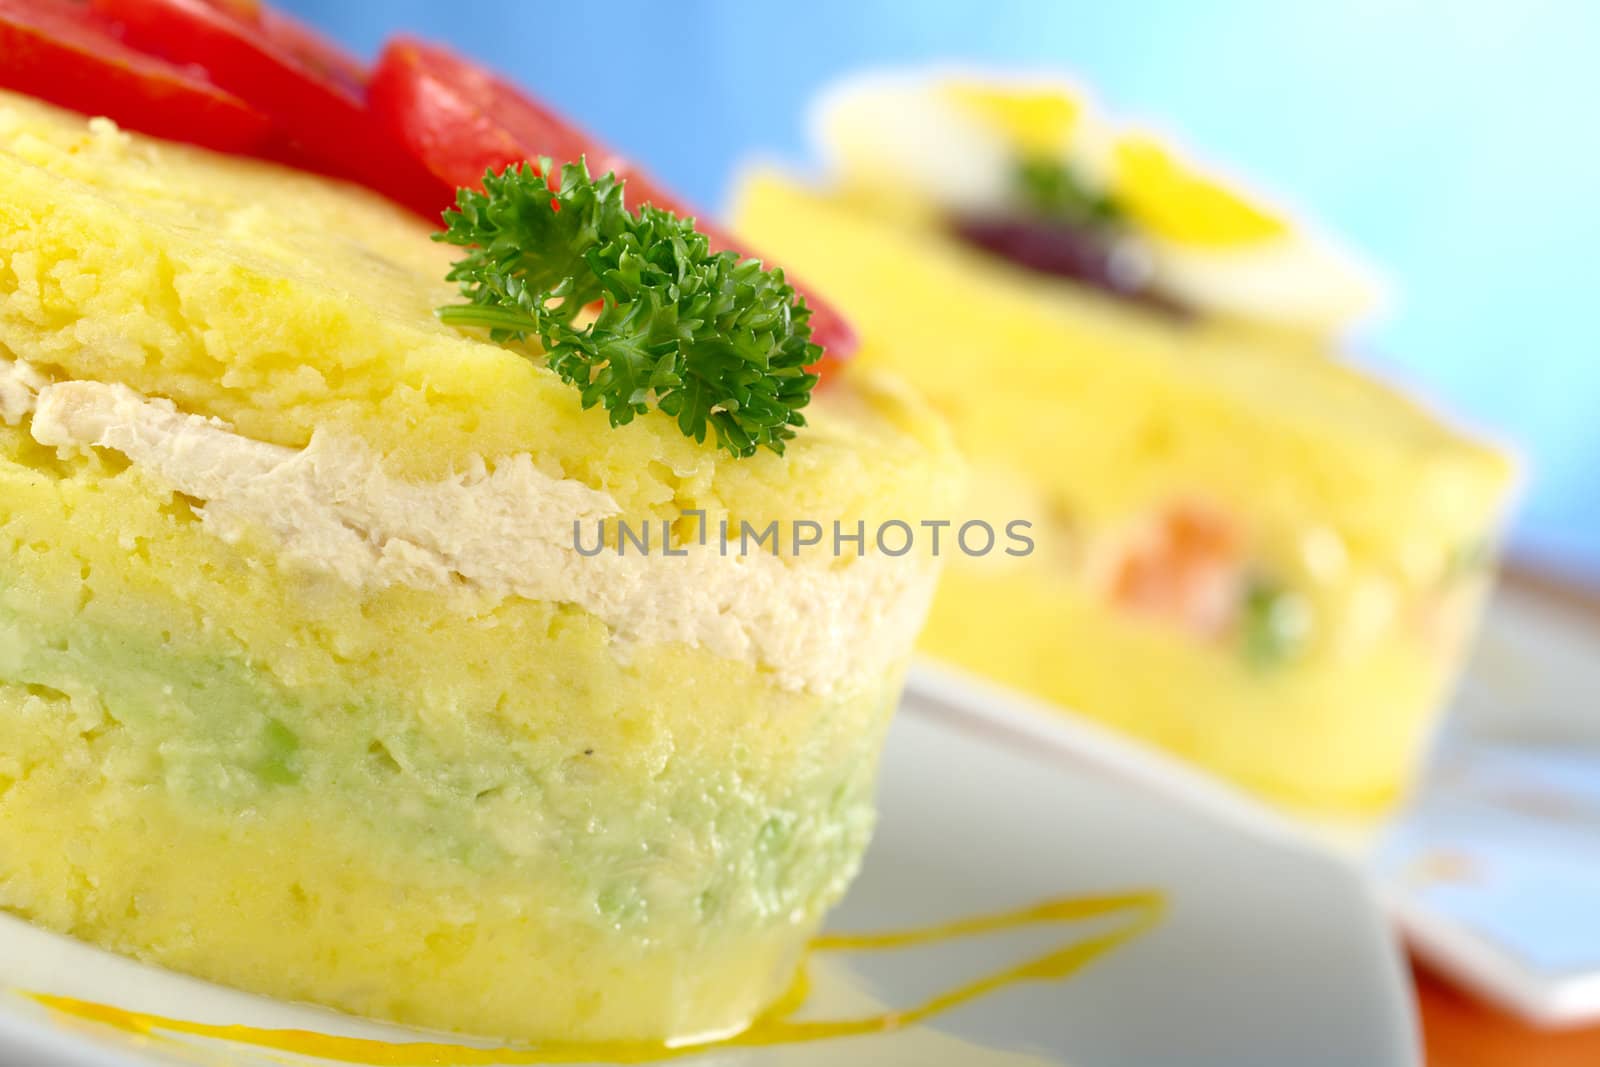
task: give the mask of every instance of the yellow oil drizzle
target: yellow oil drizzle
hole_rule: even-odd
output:
[[[782,1045],[884,1033],[919,1023],[1018,982],[1063,979],[1154,927],[1165,909],[1160,893],[1146,892],[1060,898],[1013,911],[889,933],[824,935],[811,942],[813,953],[892,951],[1037,925],[1080,921],[1115,915],[1129,916],[1125,924],[943,992],[913,1008],[850,1019],[802,1020],[793,1018],[809,996],[809,981],[804,967],[787,994],[747,1030],[722,1040],[674,1046],[657,1042],[614,1042],[486,1048],[443,1042],[397,1042],[337,1036],[302,1030],[208,1024],[128,1011],[107,1005],[49,994],[31,994],[36,1001],[59,1014],[146,1038],[197,1037],[340,1063],[395,1067],[482,1067],[607,1062],[632,1064],[654,1062],[720,1049]]]

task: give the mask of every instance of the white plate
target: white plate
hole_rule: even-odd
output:
[[[1410,804],[1387,821],[1306,821],[1279,814],[1260,800],[1161,751],[1089,721],[1065,716],[1054,706],[948,666],[925,662],[913,673],[912,688],[925,696],[957,704],[1179,805],[1256,831],[1290,836],[1371,869],[1392,920],[1416,951],[1452,980],[1541,1026],[1600,1023],[1600,923],[1592,903],[1600,896],[1600,622],[1544,593],[1511,582],[1496,595],[1437,752]]]
[[[1354,868],[1280,830],[1273,821],[1192,811],[1103,769],[1096,738],[1046,718],[1020,732],[1008,721],[910,696],[892,731],[884,771],[881,827],[861,878],[831,924],[834,930],[880,932],[999,913],[1053,898],[1157,889],[1167,906],[1156,925],[1065,979],[1011,984],[930,1021],[889,1033],[752,1049],[728,1049],[673,1062],[781,1067],[809,1064],[1041,1064],[1233,1067],[1403,1066],[1417,1062],[1415,1026],[1406,974],[1373,895]],[[418,1041],[425,1036],[258,998],[146,968],[8,919],[0,921],[0,986],[65,995],[182,1020]],[[808,1016],[845,1017],[888,1008],[904,1008],[1006,966],[1120,928],[1127,915],[999,931],[888,952],[819,956]],[[0,1063],[42,1067],[94,1067],[173,1062],[263,1065],[314,1061],[269,1056],[257,1046],[207,1040],[182,1044],[61,1017],[22,995],[0,994]]]
[[[1600,623],[1548,597],[1509,587],[1498,594],[1439,752],[1410,808],[1389,825],[1371,856],[1393,914],[1420,955],[1459,983],[1543,1026],[1600,1023],[1600,828]]]

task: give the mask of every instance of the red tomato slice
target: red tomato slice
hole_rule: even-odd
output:
[[[592,138],[531,99],[506,80],[448,49],[402,36],[389,42],[378,59],[368,90],[369,107],[380,123],[428,169],[452,187],[478,187],[485,172],[542,156],[550,156],[557,166],[587,155],[593,173],[613,169],[610,155]]]
[[[479,187],[484,173],[547,155],[557,166],[586,157],[592,173],[613,172],[627,181],[626,198],[633,208],[648,203],[683,216],[698,216],[697,227],[709,236],[713,249],[733,248],[750,255],[746,246],[707,221],[616,152],[528,96],[509,81],[446,48],[402,36],[389,42],[378,60],[367,94],[373,116],[430,172],[452,187]],[[822,369],[847,359],[859,345],[855,333],[841,315],[825,302],[808,293],[813,339],[825,349]]]
[[[208,0],[211,6],[232,14],[235,18],[256,29],[265,39],[297,59],[317,75],[359,98],[364,95],[368,72],[365,64],[316,30],[256,0]]]
[[[451,194],[370,117],[363,99],[364,68],[358,61],[310,29],[260,4],[203,0],[89,0],[92,11],[111,22],[129,45],[171,61],[198,66],[217,84],[269,116],[281,141],[267,154],[363,184],[434,219]]]
[[[124,128],[226,152],[252,152],[264,143],[270,126],[266,117],[195,72],[131,50],[70,0],[0,0],[0,85],[85,114],[108,116]]]

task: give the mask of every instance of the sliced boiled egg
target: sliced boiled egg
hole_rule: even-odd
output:
[[[812,108],[812,135],[832,176],[848,190],[868,193],[881,200],[909,197],[943,213],[987,214],[1012,206],[1016,196],[1016,173],[1019,160],[1047,154],[1065,159],[1073,142],[1089,123],[1088,99],[1059,81],[1018,75],[1001,77],[958,73],[882,72],[853,76],[827,89]]]
[[[1328,238],[1295,221],[1290,213],[1244,191],[1241,185],[1197,168],[1150,132],[1131,130],[1119,133],[1114,144],[1110,195],[1128,216],[1151,257],[1156,286],[1186,304],[1214,312],[1329,330],[1348,325],[1376,311],[1383,302],[1383,287],[1370,270]]]
[[[1330,332],[1370,315],[1382,303],[1382,285],[1353,255],[1240,184],[1194,163],[1163,137],[1106,119],[1085,92],[1054,76],[921,70],[875,73],[848,78],[824,93],[813,112],[813,134],[833,175],[847,191],[867,194],[882,210],[929,222],[953,216],[1003,216],[1025,210],[1017,177],[1023,162],[1060,161],[1087,189],[1107,195],[1125,218],[1132,250],[1149,267],[1155,289],[1198,311]]]

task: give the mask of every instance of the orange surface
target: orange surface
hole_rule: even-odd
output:
[[[1578,1029],[1542,1030],[1480,1002],[1452,986],[1419,962],[1413,961],[1428,1067],[1600,1067],[1600,1026]]]

